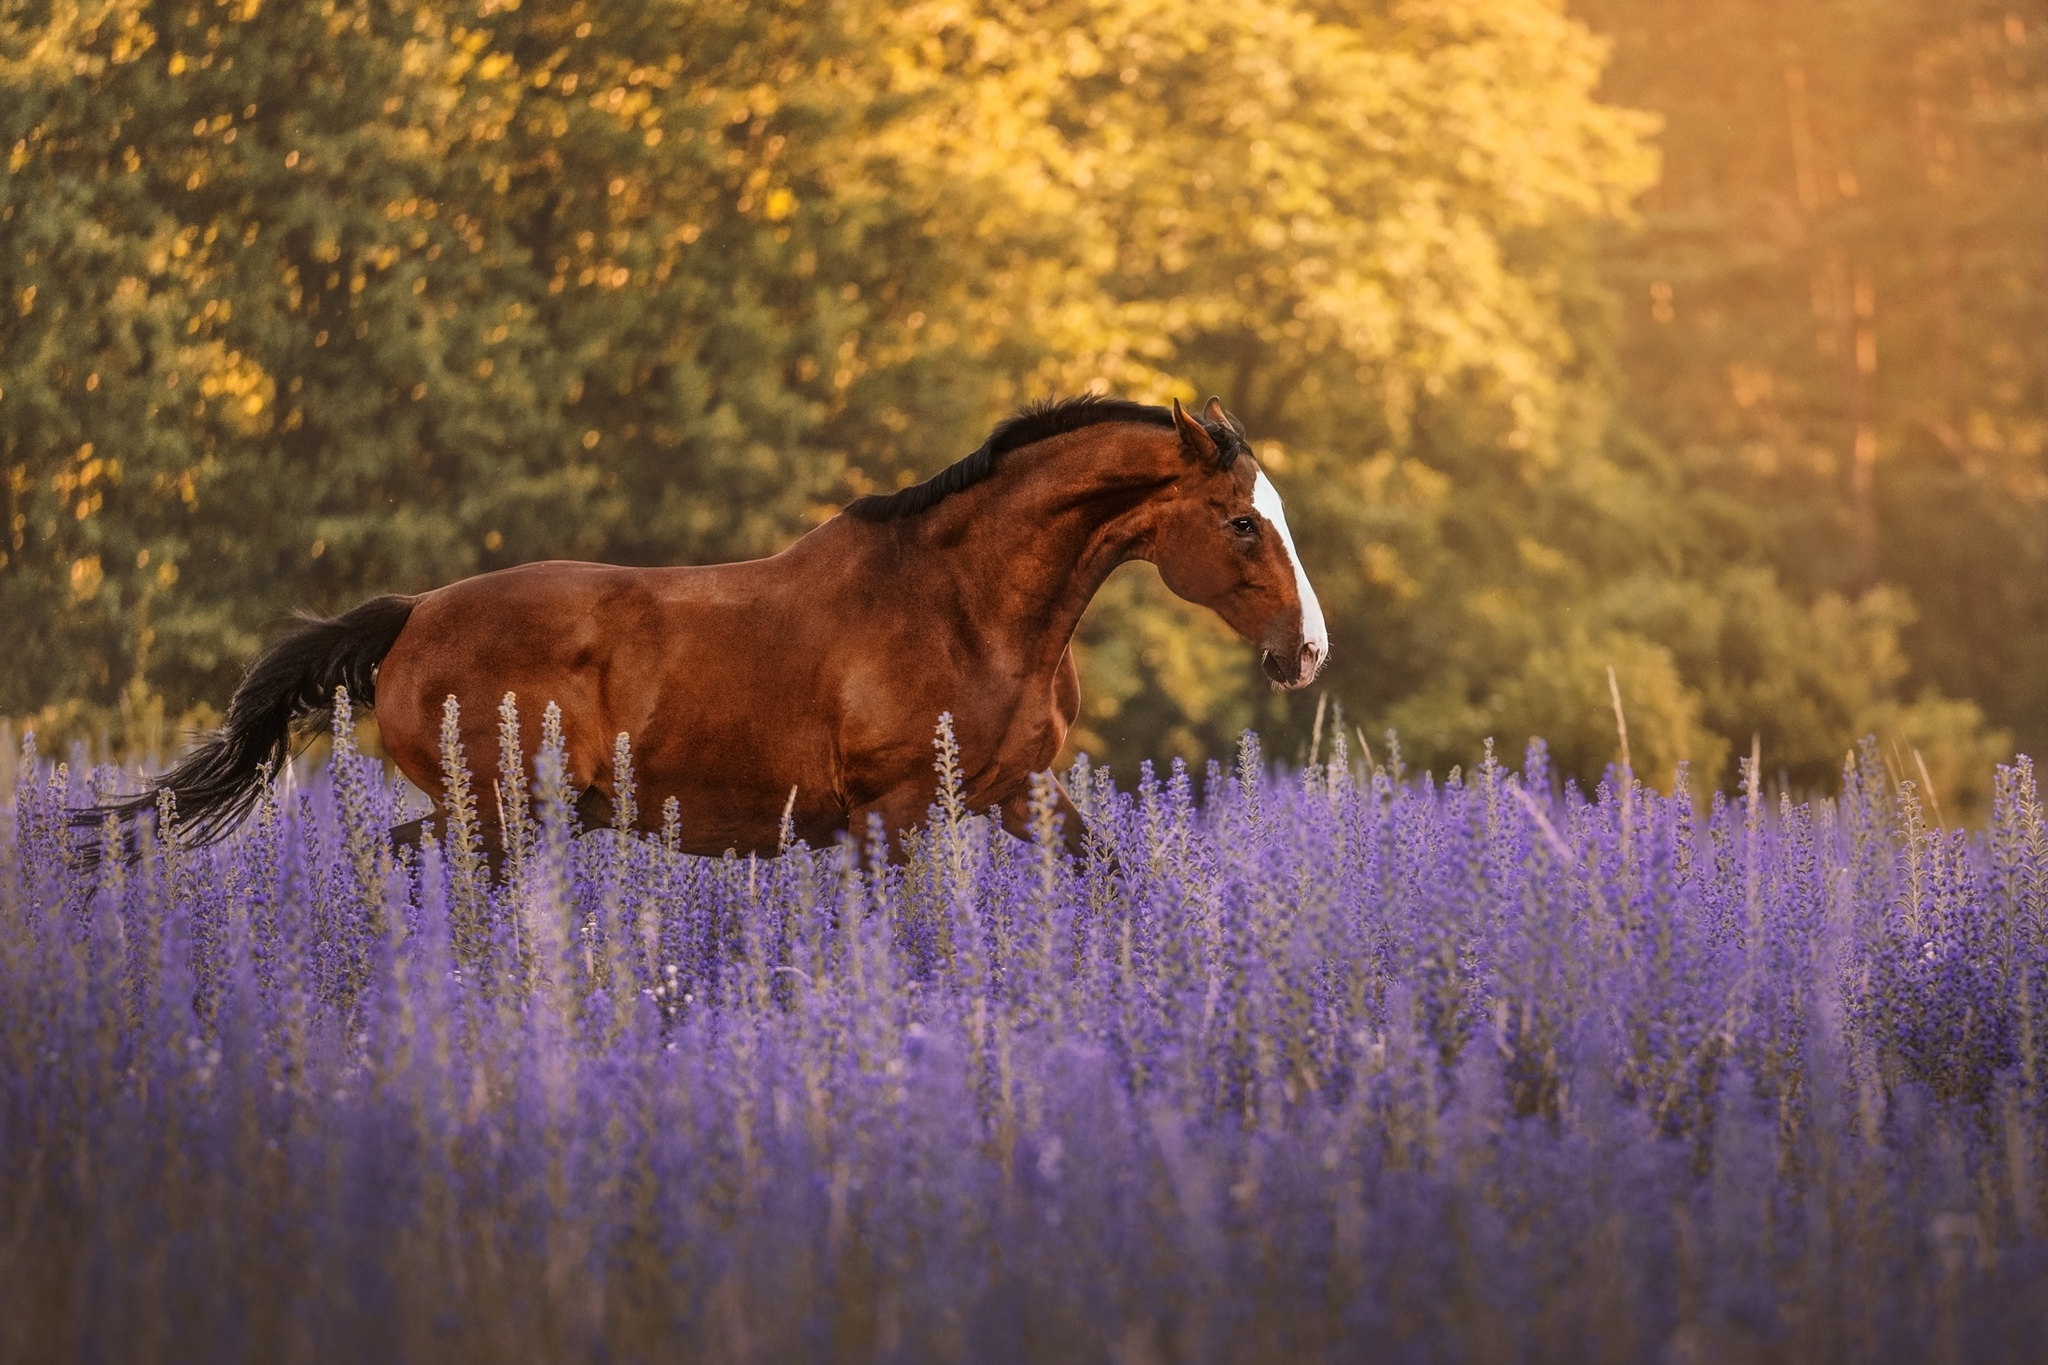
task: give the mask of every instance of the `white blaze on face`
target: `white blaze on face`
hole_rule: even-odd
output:
[[[1329,642],[1325,620],[1318,600],[1298,557],[1278,492],[1261,470],[1257,475],[1253,495],[1253,506],[1277,531],[1293,570],[1302,610],[1302,634],[1304,643],[1312,647],[1317,665],[1328,656]]]

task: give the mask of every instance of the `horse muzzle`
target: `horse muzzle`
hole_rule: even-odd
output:
[[[1324,649],[1312,641],[1303,641],[1291,654],[1284,650],[1265,649],[1261,651],[1261,666],[1268,678],[1277,686],[1286,690],[1295,690],[1307,686],[1318,674],[1326,656]]]

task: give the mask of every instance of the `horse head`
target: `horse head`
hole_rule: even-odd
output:
[[[1172,409],[1184,469],[1157,510],[1149,555],[1169,588],[1181,598],[1211,609],[1244,638],[1260,647],[1262,668],[1274,683],[1289,690],[1305,686],[1318,674],[1330,647],[1321,607],[1297,555],[1278,492],[1253,457],[1238,422],[1212,396],[1198,421],[1174,402]]]

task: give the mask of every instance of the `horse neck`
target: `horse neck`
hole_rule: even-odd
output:
[[[1143,554],[1150,529],[1150,506],[1175,477],[1178,448],[1173,433],[1118,422],[1071,432],[1007,454],[997,475],[949,497],[922,515],[919,533],[982,627],[1041,644],[1055,663],[1070,640],[1086,606],[1115,567]]]

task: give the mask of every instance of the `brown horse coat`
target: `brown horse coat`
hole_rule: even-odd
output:
[[[1210,608],[1261,649],[1266,671],[1278,686],[1305,686],[1328,653],[1321,612],[1299,566],[1278,500],[1231,419],[1213,398],[1203,416],[1090,399],[1049,406],[1010,420],[974,455],[916,489],[862,500],[769,559],[700,567],[638,568],[546,561],[476,576],[405,600],[381,598],[397,631],[374,674],[374,700],[383,741],[400,770],[441,806],[440,733],[444,699],[458,699],[462,745],[473,766],[496,751],[499,701],[516,696],[531,764],[545,703],[559,704],[570,782],[590,822],[610,819],[615,737],[630,737],[642,827],[659,827],[665,800],[677,801],[684,846],[695,853],[774,851],[786,806],[798,837],[817,844],[878,814],[892,836],[921,821],[936,792],[931,735],[941,712],[952,713],[969,807],[1000,807],[1006,829],[1024,835],[1029,777],[1051,766],[1078,711],[1079,690],[1070,644],[1083,610],[1112,569],[1132,558],[1152,561],[1176,594]],[[264,656],[238,691],[219,744],[235,739],[236,714],[270,659]],[[495,802],[481,801],[486,847],[498,846]],[[1067,841],[1078,847],[1081,820],[1061,791]]]

